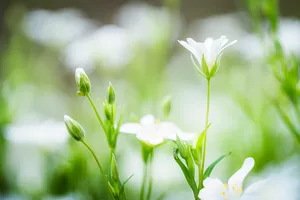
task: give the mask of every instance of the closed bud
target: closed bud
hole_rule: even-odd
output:
[[[188,153],[188,148],[186,144],[177,136],[176,141],[177,146],[180,154],[183,159],[187,159],[188,155],[189,151]]]
[[[77,68],[75,74],[75,78],[76,84],[79,90],[77,93],[78,95],[83,96],[88,95],[90,92],[91,88],[91,84],[89,79],[85,72],[82,68]]]
[[[171,96],[167,96],[163,99],[162,104],[163,114],[166,119],[169,115],[171,111]]]
[[[112,154],[111,159],[110,171],[111,177],[113,181],[118,182],[119,180],[119,175],[117,167],[116,160],[114,154]]]
[[[106,115],[107,120],[112,120],[112,112],[111,105],[105,102],[103,102],[103,106],[105,117]]]
[[[114,104],[115,102],[115,91],[111,83],[109,83],[109,86],[107,92],[107,102],[110,104]]]
[[[76,121],[70,117],[66,115],[64,117],[64,121],[66,126],[69,133],[75,140],[79,141],[84,139],[85,132],[82,126]]]

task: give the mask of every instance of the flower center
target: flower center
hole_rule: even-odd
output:
[[[221,191],[221,195],[225,198],[223,199],[226,200],[235,199],[241,195],[243,191],[242,188],[237,188],[236,185],[234,185],[230,188],[229,189],[227,184],[224,184],[224,188],[222,192]]]

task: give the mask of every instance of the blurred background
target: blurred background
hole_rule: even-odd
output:
[[[129,122],[132,116],[140,117],[149,113],[161,118],[161,101],[165,95],[172,95],[172,111],[170,119],[178,124],[181,129],[188,132],[198,132],[204,129],[206,97],[206,82],[193,68],[188,52],[177,43],[188,37],[201,41],[208,37],[218,38],[222,35],[238,42],[224,53],[220,70],[212,81],[211,124],[208,139],[208,163],[229,152],[233,153],[218,165],[212,175],[225,181],[239,168],[246,157],[253,156],[257,163],[246,185],[253,181],[268,178],[273,180],[268,191],[274,196],[265,199],[295,200],[300,199],[300,122],[298,73],[300,54],[300,0],[272,0],[185,0],[155,0],[151,1],[133,0],[75,0],[46,1],[24,0],[2,0],[0,4],[0,173],[0,199],[110,199],[93,158],[83,146],[70,139],[63,122],[63,115],[68,114],[80,122],[87,131],[86,138],[107,170],[109,161],[109,150],[103,133],[87,100],[76,95],[74,72],[77,67],[84,68],[92,83],[92,97],[101,111],[101,102],[104,98],[110,80],[116,91],[117,104],[124,107],[124,122]],[[170,142],[155,151],[153,200],[164,194],[164,199],[192,199],[193,195],[172,155],[174,144]],[[121,179],[125,180],[133,174],[126,187],[128,199],[138,199],[142,176],[142,162],[139,143],[136,138],[120,135],[116,152]]]

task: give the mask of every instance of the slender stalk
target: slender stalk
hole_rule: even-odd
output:
[[[148,162],[144,163],[144,170],[142,184],[140,195],[140,200],[144,200],[145,189],[146,185],[148,170],[148,163],[146,163]]]
[[[299,136],[298,131],[297,129],[292,122],[290,118],[280,107],[276,102],[275,104],[274,104],[282,119],[285,123],[287,127],[293,135],[295,139],[296,139],[299,144],[300,144],[300,134]]]
[[[152,188],[153,184],[152,169],[153,168],[152,164],[153,156],[153,151],[150,156],[149,167],[149,175],[148,173],[149,177],[149,182],[148,189],[147,193],[146,200],[150,200],[151,196]]]
[[[80,141],[86,146],[86,147],[90,152],[94,158],[94,160],[95,160],[97,164],[101,174],[104,178],[107,186],[108,188],[108,190],[110,193],[112,195],[110,191],[111,191],[109,186],[109,182],[100,163],[95,153],[87,143],[83,140]]]
[[[202,134],[206,134],[204,136],[202,147],[202,149],[201,164],[198,169],[199,171],[199,187],[200,189],[204,186],[202,184],[204,180],[203,179],[204,169],[205,165],[206,151],[206,146],[207,134],[207,130]],[[205,128],[207,128],[209,122],[209,118],[210,102],[210,79],[207,79],[207,98],[206,111]]]
[[[95,106],[95,105],[92,100],[90,96],[91,95],[86,95],[86,96],[88,99],[95,113],[100,124],[104,131],[105,133],[106,131],[106,130],[103,122],[98,112],[96,107]]]

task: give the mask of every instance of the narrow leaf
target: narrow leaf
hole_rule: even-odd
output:
[[[173,155],[175,160],[180,167],[189,185],[193,191],[197,191],[197,187],[194,179],[190,174],[189,170],[188,169],[179,158],[178,156],[179,150],[176,148],[174,148]]]
[[[211,173],[217,164],[227,156],[231,154],[231,153],[224,155],[220,157],[215,161],[205,170],[204,175],[204,179],[202,180],[204,180],[208,177],[209,177]]]

